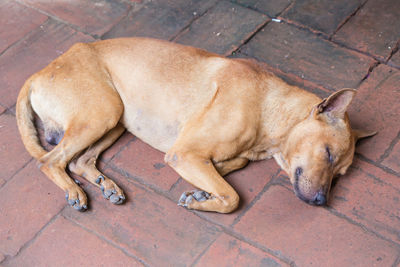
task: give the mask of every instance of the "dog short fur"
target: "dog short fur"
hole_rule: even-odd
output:
[[[20,92],[16,108],[18,125],[24,145],[31,155],[39,161],[40,169],[65,192],[68,203],[78,210],[87,210],[87,198],[83,190],[68,175],[65,168],[86,179],[101,189],[105,197],[115,204],[121,204],[125,198],[123,191],[109,178],[96,168],[96,160],[101,152],[114,143],[125,129],[155,148],[166,153],[165,160],[176,172],[198,189],[182,193],[179,204],[190,209],[228,213],[238,208],[239,196],[235,191],[222,177],[228,173],[243,167],[250,161],[274,158],[283,170],[288,173],[296,195],[308,203],[316,205],[326,205],[333,177],[338,174],[344,174],[352,162],[357,139],[373,134],[351,129],[346,111],[356,91],[352,89],[343,89],[322,100],[313,94],[290,85],[265,70],[254,61],[246,59],[229,59],[200,49],[148,38],[127,38],[101,41],[88,44],[79,43],[27,80]],[[34,121],[34,113],[43,121],[47,142],[57,145],[49,153],[41,146]]]

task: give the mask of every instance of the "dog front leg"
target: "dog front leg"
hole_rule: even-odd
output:
[[[209,158],[198,155],[192,152],[183,152],[175,150],[170,150],[165,157],[165,161],[187,181],[203,191],[191,191],[183,193],[181,198],[179,204],[188,208],[205,211],[213,211],[221,213],[228,213],[233,211],[238,207],[239,201],[239,196],[235,191],[221,176],[217,171]]]
[[[248,164],[249,160],[245,158],[238,157],[229,160],[218,162],[214,164],[218,172],[221,176],[224,176],[233,171],[240,169],[244,167]]]

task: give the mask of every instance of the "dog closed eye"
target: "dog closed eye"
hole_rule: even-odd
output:
[[[325,149],[328,157],[329,164],[330,163],[332,164],[334,161],[334,157],[332,155],[328,146],[327,145]]]

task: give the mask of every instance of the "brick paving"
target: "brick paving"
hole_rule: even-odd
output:
[[[346,1],[276,0],[272,1],[252,0],[217,1],[213,0],[100,0],[66,1],[2,0],[0,6],[0,266],[239,266],[398,266],[400,262],[400,121],[400,2],[396,0],[354,0]],[[227,215],[184,210],[176,205],[179,195],[192,187],[163,162],[163,154],[145,144],[127,132],[103,155],[99,163],[100,167],[124,189],[128,200],[123,206],[115,206],[102,198],[97,189],[81,178],[82,185],[89,198],[90,210],[81,214],[67,206],[62,191],[41,173],[22,145],[15,122],[15,103],[18,92],[25,79],[65,51],[73,44],[123,36],[148,36],[196,46],[231,57],[251,57],[261,61],[266,68],[291,83],[323,96],[344,87],[357,88],[358,94],[348,113],[354,127],[380,131],[375,137],[360,142],[353,165],[345,176],[339,178],[332,190],[329,207],[311,207],[296,198],[286,175],[273,160],[251,163],[247,168],[231,174],[226,178],[237,190],[241,198],[239,210]]]

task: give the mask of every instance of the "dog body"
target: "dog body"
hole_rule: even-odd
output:
[[[310,204],[322,205],[326,203],[333,175],[344,174],[352,161],[356,139],[370,134],[352,130],[345,112],[355,92],[351,89],[344,89],[323,100],[313,94],[287,84],[262,68],[254,61],[243,59],[230,59],[195,48],[147,38],[131,38],[101,41],[90,44],[77,44],[27,81],[21,91],[17,103],[17,119],[22,139],[27,149],[40,163],[41,170],[66,192],[67,201],[78,210],[87,209],[87,200],[84,192],[65,172],[66,167],[101,188],[105,197],[113,203],[122,203],[125,198],[121,189],[110,179],[96,169],[96,160],[100,153],[114,142],[126,129],[145,142],[165,153],[165,161],[185,179],[199,189],[183,193],[179,203],[187,208],[225,213],[235,210],[239,202],[239,197],[235,191],[222,177],[230,172],[243,167],[251,160],[259,160],[274,157],[280,166],[288,173],[296,194]],[[33,120],[34,112],[44,123],[46,141],[58,145],[49,153],[41,147]]]

